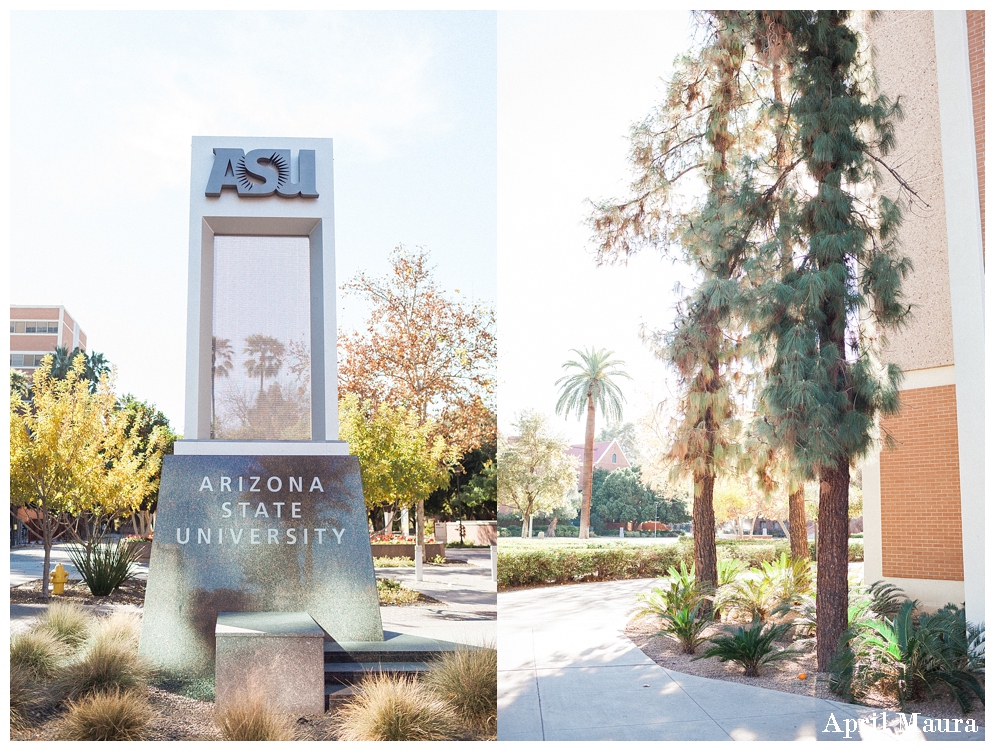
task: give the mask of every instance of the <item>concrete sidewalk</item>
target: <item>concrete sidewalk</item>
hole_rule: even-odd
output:
[[[654,664],[622,632],[637,608],[636,594],[660,585],[657,579],[584,584],[503,592],[498,594],[498,740],[621,740],[845,740],[847,720],[851,720],[850,740],[881,740],[895,738],[890,731],[869,727],[871,715],[879,716],[880,710],[677,673]],[[902,739],[984,740],[984,728],[974,734],[905,732]],[[824,731],[835,722],[841,733]]]

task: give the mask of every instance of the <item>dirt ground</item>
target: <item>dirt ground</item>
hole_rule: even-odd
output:
[[[818,673],[815,650],[763,667],[759,677],[745,677],[742,667],[730,662],[722,663],[716,658],[694,660],[695,655],[684,655],[677,641],[665,636],[653,636],[660,628],[659,619],[654,616],[640,616],[630,621],[624,633],[649,657],[664,668],[686,674],[741,683],[754,686],[835,701],[843,700],[828,689],[828,673]],[[973,718],[979,727],[984,727],[984,709],[976,700],[971,714],[963,715],[957,702],[951,698],[943,698],[932,701],[909,703],[905,712],[919,712],[924,716],[952,718],[956,717]],[[872,693],[865,702],[866,706],[899,711],[897,700],[887,696]],[[707,627],[705,634],[708,638],[733,632],[738,625],[723,623]],[[699,655],[706,648],[702,645],[698,650]]]

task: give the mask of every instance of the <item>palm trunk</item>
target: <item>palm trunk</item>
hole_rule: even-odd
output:
[[[589,535],[590,516],[593,476],[593,449],[595,422],[595,408],[593,396],[589,390],[588,397],[588,407],[583,466],[582,495],[582,500],[579,539],[588,539]]]
[[[788,503],[789,507],[789,516],[788,525],[790,529],[789,536],[791,555],[792,559],[810,560],[807,538],[807,529],[805,517],[804,494],[804,485],[800,487],[789,495]]]
[[[840,639],[847,626],[848,595],[848,524],[849,462],[845,456],[838,461],[837,466],[823,469],[821,475],[818,519],[819,537],[817,555],[817,652],[818,670],[825,673],[837,651]]]

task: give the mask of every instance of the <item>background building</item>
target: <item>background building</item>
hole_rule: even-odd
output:
[[[47,305],[10,305],[10,367],[30,373],[39,365],[43,355],[50,353],[58,346],[65,346],[70,353],[76,346],[86,351],[86,336],[75,319],[71,317],[63,306]]]
[[[923,200],[908,211],[901,232],[905,253],[913,260],[915,270],[904,286],[914,314],[910,325],[889,338],[885,358],[905,370],[900,414],[880,420],[881,446],[863,467],[865,556],[865,581],[890,580],[928,607],[965,602],[969,621],[984,621],[984,184],[984,11],[884,11],[868,26],[879,89],[893,98],[900,97],[906,118],[896,126],[897,147],[892,160]]]

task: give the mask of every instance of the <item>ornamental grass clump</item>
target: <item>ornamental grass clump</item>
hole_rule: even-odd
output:
[[[33,630],[50,633],[58,642],[64,645],[68,653],[75,653],[85,644],[89,637],[95,620],[91,614],[75,603],[60,601],[56,600],[49,605],[45,612],[37,622]]]
[[[860,700],[875,688],[896,698],[903,711],[909,702],[926,698],[935,699],[941,691],[953,697],[965,713],[970,711],[975,697],[984,703],[984,690],[978,678],[983,674],[983,626],[967,623],[963,609],[950,604],[934,614],[918,614],[916,601],[904,601],[893,618],[869,617],[852,624],[844,633],[840,648],[831,664],[829,687],[835,693],[849,700]]]
[[[93,694],[68,704],[66,715],[58,726],[59,739],[75,741],[135,741],[142,740],[153,713],[146,699],[138,692],[113,689]]]
[[[34,629],[30,631],[15,633],[10,640],[10,665],[12,670],[16,668],[23,670],[34,680],[43,681],[53,678],[67,656],[67,648],[49,630]]]
[[[790,623],[775,625],[769,624],[757,619],[748,627],[739,627],[735,633],[731,635],[713,638],[710,642],[712,646],[694,660],[716,657],[722,662],[731,661],[743,667],[745,676],[757,677],[762,667],[773,662],[790,658],[800,653],[795,649],[780,649],[774,644],[778,639],[782,638],[790,627]]]
[[[36,680],[26,668],[12,664],[10,670],[10,689],[9,698],[10,726],[12,731],[24,729],[27,725],[27,712],[40,699],[40,692]]]
[[[459,734],[459,719],[454,709],[446,702],[438,698],[425,687],[410,678],[376,674],[365,679],[360,686],[359,693],[338,712],[340,723],[338,739],[348,741],[437,741],[454,739]]]
[[[423,681],[428,690],[452,706],[467,726],[479,731],[492,731],[496,729],[497,709],[497,649],[486,647],[479,649],[460,648],[444,655],[431,666]]]
[[[91,640],[93,644],[104,643],[110,643],[129,648],[137,652],[141,629],[141,622],[139,616],[135,613],[117,611],[105,618],[98,620],[93,629]]]
[[[250,693],[237,700],[229,703],[223,708],[216,711],[216,722],[224,740],[235,741],[294,741],[295,737],[293,724],[289,716],[274,709],[260,696]]]
[[[65,665],[53,687],[58,695],[76,699],[89,695],[118,689],[125,691],[144,687],[152,674],[146,662],[138,655],[137,650],[131,642],[114,640],[105,636],[96,639],[89,645],[79,658]]]

